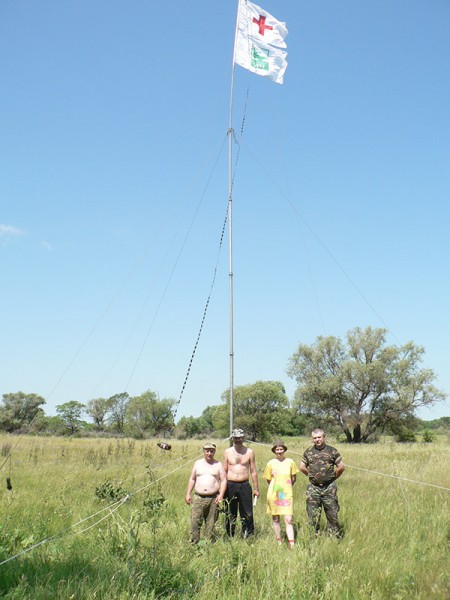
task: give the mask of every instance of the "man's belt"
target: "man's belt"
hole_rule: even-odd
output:
[[[312,481],[310,481],[311,484],[317,487],[321,488],[325,488],[329,486],[335,480],[331,480],[325,483],[316,483]]]

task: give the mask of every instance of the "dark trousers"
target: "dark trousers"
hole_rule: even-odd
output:
[[[234,536],[236,526],[238,510],[241,521],[242,528],[241,535],[245,538],[254,533],[254,525],[252,499],[252,489],[248,481],[242,482],[238,482],[228,481],[227,486],[227,496],[226,531],[229,536]]]

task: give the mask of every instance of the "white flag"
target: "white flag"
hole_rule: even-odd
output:
[[[282,84],[284,73],[288,64],[286,60],[287,52],[283,49],[287,47],[284,40],[288,32],[286,26],[260,7],[246,0],[239,0],[238,19],[234,53],[234,63],[256,74],[267,77],[277,83]]]

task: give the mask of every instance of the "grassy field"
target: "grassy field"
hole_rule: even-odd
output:
[[[10,599],[121,599],[190,598],[265,599],[269,597],[296,599],[376,599],[449,598],[450,592],[448,577],[448,491],[360,470],[367,469],[450,489],[448,440],[443,437],[432,443],[400,444],[389,442],[363,446],[337,445],[348,468],[338,483],[344,538],[341,542],[323,535],[312,539],[306,525],[304,494],[308,480],[299,474],[294,497],[297,548],[277,547],[265,506],[265,482],[261,481],[262,496],[255,510],[257,533],[253,540],[227,539],[223,534],[223,514],[218,523],[219,540],[214,544],[189,545],[189,508],[183,501],[192,461],[201,454],[201,441],[171,441],[172,451],[161,451],[154,440],[78,439],[24,437],[3,468],[0,510],[0,562],[19,555],[0,566],[0,596]],[[310,440],[297,438],[287,441],[288,455],[298,461]],[[267,461],[273,457],[268,446],[254,445],[260,477]],[[2,462],[18,439],[0,435]],[[217,458],[222,456],[225,443],[219,443]],[[11,479],[12,491],[6,488],[6,477]],[[35,549],[18,554],[36,544]],[[128,492],[129,500],[121,502]]]

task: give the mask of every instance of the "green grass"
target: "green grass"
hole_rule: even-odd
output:
[[[2,470],[4,484],[0,492],[0,562],[51,536],[58,537],[0,566],[0,595],[5,598],[55,599],[130,598],[264,599],[270,597],[305,599],[375,599],[449,598],[447,528],[449,491],[353,469],[358,467],[450,488],[448,442],[442,437],[432,443],[403,445],[389,442],[363,446],[337,444],[348,467],[338,484],[345,538],[340,542],[322,535],[316,540],[307,529],[304,496],[307,480],[301,475],[294,489],[294,516],[297,533],[297,548],[277,547],[265,507],[265,485],[261,475],[266,462],[273,456],[266,446],[254,445],[263,493],[255,511],[257,533],[254,540],[228,539],[223,533],[223,514],[218,523],[219,540],[214,544],[201,543],[193,549],[189,544],[189,508],[183,501],[192,462],[201,452],[201,441],[171,441],[172,452],[161,451],[154,441],[25,437]],[[73,528],[75,524],[107,506],[128,492],[132,497],[115,511],[105,511]],[[289,455],[298,462],[309,439],[288,439]],[[0,452],[6,452],[14,438],[0,435]],[[89,527],[105,515],[104,521],[80,534],[75,533]],[[11,476],[12,491],[7,491],[5,478]],[[222,455],[223,443],[217,453]]]

